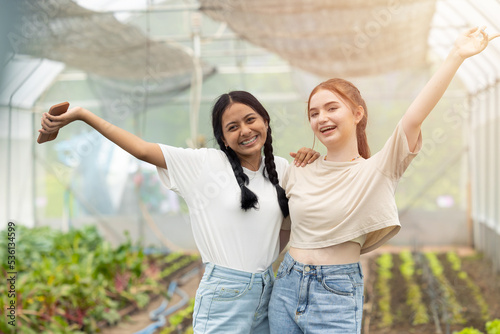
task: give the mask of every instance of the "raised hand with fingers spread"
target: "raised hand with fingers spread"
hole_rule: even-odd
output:
[[[363,276],[359,261],[361,254],[372,251],[397,234],[401,226],[394,196],[398,182],[422,146],[421,125],[443,95],[459,67],[466,59],[483,51],[499,34],[488,36],[484,27],[471,29],[457,37],[452,49],[443,63],[411,104],[382,149],[371,157],[365,131],[367,120],[367,106],[359,90],[349,81],[337,78],[320,83],[310,94],[308,102],[308,116],[312,130],[327,150],[327,154],[305,168],[290,167],[282,180],[289,202],[291,223],[290,248],[278,270],[269,307],[271,333],[360,333],[363,308]]]
[[[486,33],[486,25],[480,28],[478,27],[472,28],[467,31],[458,37],[455,42],[454,45],[455,50],[451,50],[454,51],[461,57],[465,59],[481,52],[487,47],[489,42],[494,39],[500,36],[500,33],[497,33],[490,36]]]

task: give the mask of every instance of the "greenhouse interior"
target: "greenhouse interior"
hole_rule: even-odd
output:
[[[325,155],[328,151],[315,136],[308,118],[308,95],[320,83],[331,78],[343,78],[355,84],[365,99],[369,116],[366,132],[372,155],[381,150],[406,110],[445,60],[459,35],[474,27],[483,27],[490,36],[500,32],[500,0],[314,0],[107,0],[24,0],[2,2],[0,60],[0,217],[2,270],[8,284],[1,286],[0,333],[199,333],[192,327],[196,291],[204,272],[204,261],[195,241],[187,200],[166,187],[156,166],[135,158],[83,121],[76,121],[61,128],[55,140],[37,144],[42,116],[54,105],[69,101],[70,108],[79,106],[148,142],[196,150],[207,148],[220,149],[212,128],[212,110],[218,97],[231,91],[249,91],[263,104],[271,119],[273,154],[292,162],[291,153],[305,146]],[[440,101],[422,125],[422,146],[398,183],[395,197],[401,230],[382,246],[361,256],[364,278],[364,300],[361,333],[500,333],[500,38],[491,41],[485,50],[463,62]],[[276,273],[284,251],[272,265]]]

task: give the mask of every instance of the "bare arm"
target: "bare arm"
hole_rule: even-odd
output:
[[[89,111],[80,107],[75,107],[70,109],[65,113],[59,116],[54,116],[47,113],[43,113],[41,122],[42,128],[39,132],[46,134],[51,133],[76,120],[80,120],[85,122],[99,132],[105,137],[135,157],[144,161],[163,168],[167,168],[167,166],[162,151],[158,144],[145,141],[137,136],[110,123],[101,118]]]
[[[411,150],[413,151],[417,143],[421,125],[425,119],[433,109],[439,101],[448,87],[455,74],[465,59],[479,53],[485,49],[490,41],[500,35],[496,34],[490,37],[484,32],[484,26],[481,30],[476,27],[459,36],[455,43],[453,48],[443,63],[422,90],[407,110],[402,119],[402,124]]]

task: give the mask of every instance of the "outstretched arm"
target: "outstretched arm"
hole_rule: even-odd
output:
[[[76,120],[80,120],[85,122],[99,132],[105,137],[135,157],[144,161],[163,168],[167,168],[163,154],[158,144],[145,141],[137,136],[112,124],[97,116],[91,112],[81,107],[75,107],[70,109],[65,113],[59,116],[54,116],[47,113],[43,113],[41,122],[42,128],[39,132],[45,134],[49,134],[54,132],[66,125]]]
[[[469,30],[457,38],[453,48],[443,63],[422,90],[407,110],[402,119],[402,123],[408,142],[410,149],[413,151],[416,145],[420,131],[421,124],[433,109],[445,92],[458,69],[465,59],[479,53],[485,49],[490,41],[495,38],[500,36],[500,34],[496,34],[490,37],[484,32],[485,26],[481,30],[477,27]]]

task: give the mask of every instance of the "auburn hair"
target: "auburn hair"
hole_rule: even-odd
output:
[[[357,125],[356,132],[357,141],[359,154],[365,159],[369,158],[371,154],[366,135],[367,118],[368,116],[366,104],[360,92],[356,86],[350,82],[346,80],[338,78],[334,78],[323,82],[316,86],[312,91],[309,97],[307,110],[310,110],[310,103],[312,96],[321,90],[327,90],[332,92],[342,98],[350,107],[353,112],[360,106],[364,109],[364,113],[363,117]],[[309,111],[308,116],[309,118]]]

